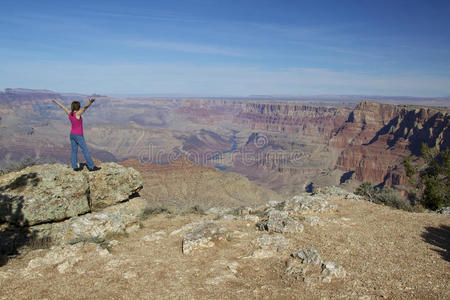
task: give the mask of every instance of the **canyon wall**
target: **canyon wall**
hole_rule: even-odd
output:
[[[313,137],[320,137],[324,139],[328,138],[347,118],[350,109],[342,107],[325,107],[305,105],[298,105],[294,103],[247,103],[242,108],[241,112],[235,116],[235,120],[240,123],[246,125],[253,130],[257,131],[260,130],[284,133],[295,133]]]
[[[381,104],[368,101],[363,101],[352,111],[343,126],[336,131],[330,141],[330,146],[342,150],[337,160],[336,165],[339,169],[350,172],[354,172],[354,178],[359,181],[371,181],[378,184],[397,185],[406,184],[407,180],[403,167],[403,159],[412,154],[420,157],[420,149],[422,142],[431,147],[437,147],[441,149],[449,148],[450,138],[450,131],[449,127],[450,117],[447,110]]]

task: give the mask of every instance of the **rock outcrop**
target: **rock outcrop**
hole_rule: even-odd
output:
[[[80,172],[75,172],[70,168],[60,165],[40,165],[26,168],[18,172],[13,172],[0,177],[0,200],[2,204],[6,209],[2,209],[1,216],[1,220],[18,225],[33,225],[42,223],[59,221],[86,213],[90,211],[89,200],[89,184],[84,175]]]
[[[225,238],[225,228],[221,227],[214,222],[210,221],[206,221],[198,224],[190,231],[186,233],[183,239],[182,247],[182,251],[184,254],[188,254],[192,251],[199,248],[212,247],[216,244],[214,243]]]
[[[260,230],[264,230],[270,232],[284,233],[287,232],[303,232],[303,225],[289,216],[288,212],[281,211],[274,209],[271,210],[269,210],[265,218],[261,222],[257,224]]]
[[[389,185],[402,185],[408,182],[402,163],[404,158],[412,154],[419,157],[421,144],[425,142],[428,146],[443,149],[450,147],[450,116],[447,110],[442,110],[427,108],[419,108],[376,103],[368,101],[361,101],[350,114],[344,125],[336,131],[330,142],[330,146],[342,150],[335,165],[343,171],[352,172],[355,180],[362,181],[371,181],[378,184],[383,183]]]
[[[57,243],[76,243],[76,241],[94,239],[99,240],[104,239],[107,235],[121,233],[130,230],[129,226],[137,222],[139,216],[147,205],[146,201],[139,197],[129,198],[136,196],[142,187],[142,177],[136,170],[118,165],[114,163],[103,163],[100,171],[92,172],[85,170],[77,172],[66,166],[58,164],[35,165],[16,172],[9,173],[0,177],[0,223],[8,224],[13,227],[24,228],[35,238],[48,238]]]
[[[93,172],[83,171],[84,175],[88,177],[87,181],[89,182],[90,190],[90,198],[92,210],[98,210],[129,199],[132,195],[142,190],[143,182],[141,174],[133,168],[129,168],[125,169],[123,166],[113,163],[109,163],[107,164],[103,164],[101,172]]]
[[[286,262],[285,275],[295,279],[301,279],[308,285],[314,285],[320,282],[326,283],[330,283],[333,277],[340,279],[346,277],[346,270],[341,266],[332,262],[323,262],[319,253],[314,247],[309,249],[305,249],[299,250],[291,254],[291,259]],[[320,265],[320,269],[316,266]]]

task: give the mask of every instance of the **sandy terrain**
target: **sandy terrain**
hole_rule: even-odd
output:
[[[239,218],[218,220],[219,224],[227,229],[228,236],[213,247],[196,250],[187,255],[181,252],[183,230],[178,234],[169,234],[189,223],[203,219],[213,219],[214,215],[162,215],[151,216],[142,222],[142,228],[126,236],[116,237],[106,250],[95,244],[80,244],[73,249],[70,263],[49,264],[35,263],[51,250],[35,250],[23,256],[12,259],[0,269],[0,299],[179,299],[216,299],[233,298],[302,299],[450,299],[450,265],[449,250],[450,236],[450,216],[425,213],[409,213],[359,200],[337,200],[328,201],[339,206],[338,211],[318,214],[321,223],[315,226],[305,225],[303,233],[283,233],[290,240],[288,248],[279,252],[275,256],[261,259],[251,257],[256,249],[254,240],[263,233],[257,229],[255,223]],[[314,266],[306,281],[285,274],[285,263],[294,251],[315,246],[324,261],[331,261],[343,266],[348,274],[344,279],[333,278],[332,283],[323,283],[314,276]]]

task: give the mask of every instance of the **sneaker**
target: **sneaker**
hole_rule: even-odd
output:
[[[73,170],[78,172],[79,171],[83,170],[82,169],[81,167],[76,167],[78,168],[74,168]]]
[[[102,169],[99,167],[95,166],[92,168],[88,168],[88,170],[92,172],[92,171],[96,171]]]

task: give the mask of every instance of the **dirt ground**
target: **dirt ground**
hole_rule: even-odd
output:
[[[35,250],[23,256],[12,259],[0,269],[0,299],[242,299],[381,299],[450,299],[450,245],[450,216],[427,213],[409,213],[359,200],[329,200],[338,206],[338,211],[318,214],[321,224],[313,226],[305,225],[303,233],[283,233],[290,240],[289,247],[268,258],[253,258],[252,253],[256,250],[254,240],[262,234],[252,222],[241,219],[220,219],[219,224],[227,229],[228,238],[218,242],[214,247],[198,249],[187,255],[181,252],[183,233],[169,234],[189,223],[205,219],[212,219],[215,215],[196,215],[176,216],[164,214],[152,216],[143,221],[141,229],[126,236],[119,237],[104,250],[94,243],[81,245],[71,266],[63,268],[59,265],[42,265],[32,268],[33,260],[46,255],[50,250]],[[333,278],[331,284],[312,279],[307,282],[285,275],[285,264],[293,251],[315,247],[324,261],[331,261],[343,266],[348,274],[342,279]]]

